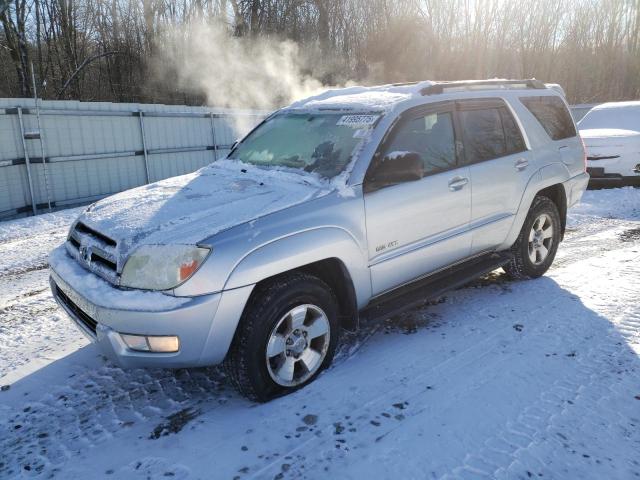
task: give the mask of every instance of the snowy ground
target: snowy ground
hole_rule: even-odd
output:
[[[525,282],[508,282],[497,272],[422,309],[363,328],[359,334],[347,336],[334,365],[312,385],[292,395],[260,406],[239,398],[216,368],[175,371],[140,370],[124,371],[105,361],[56,307],[48,291],[46,254],[63,239],[76,210],[0,224],[0,386],[0,478],[42,477],[49,478],[346,478],[568,478],[623,479],[640,477],[640,189],[587,191],[582,203],[570,212],[570,225],[554,266],[544,278]]]

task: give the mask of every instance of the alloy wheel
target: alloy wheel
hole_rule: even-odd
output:
[[[279,320],[269,336],[266,351],[266,357],[267,369],[273,381],[282,386],[290,387],[302,384],[316,373],[322,364],[327,353],[330,341],[330,323],[324,311],[315,305],[305,304],[294,307]]]
[[[549,254],[553,241],[553,224],[549,215],[545,214],[542,214],[534,220],[529,236],[528,247],[528,253],[530,261],[535,265],[540,265],[545,261]]]

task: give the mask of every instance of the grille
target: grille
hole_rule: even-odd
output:
[[[78,222],[70,233],[67,244],[67,249],[72,256],[85,268],[100,276],[113,284],[118,284],[119,280],[117,258],[116,254],[117,248],[117,242],[106,235],[92,228],[81,222]]]
[[[82,234],[86,234],[94,237],[105,243],[107,245],[114,247],[118,244],[115,241],[108,237],[87,226],[81,222],[78,222],[74,230]]]
[[[97,322],[75,304],[56,284],[55,287],[55,291],[57,296],[66,307],[72,312],[81,323],[95,335],[96,333]]]

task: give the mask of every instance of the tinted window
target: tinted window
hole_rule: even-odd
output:
[[[394,156],[407,152],[418,153],[423,163],[425,175],[449,169],[456,165],[455,140],[452,115],[449,111],[424,115],[405,121],[399,125],[392,135],[390,143],[385,147],[384,156]]]
[[[503,156],[507,153],[507,147],[500,112],[498,108],[488,108],[486,109],[464,110],[460,112],[461,125],[465,142],[465,152],[467,163],[474,163]]]
[[[506,143],[507,154],[513,154],[521,152],[526,149],[523,137],[519,128],[511,112],[505,107],[500,107],[500,112]]]
[[[520,99],[525,106],[536,118],[550,137],[554,140],[558,140],[570,137],[576,136],[576,131],[570,114],[564,103],[560,98],[553,96],[542,96],[540,97],[524,97]]]

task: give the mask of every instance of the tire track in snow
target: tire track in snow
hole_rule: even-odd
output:
[[[621,341],[619,334],[627,341],[637,340],[640,328],[637,313],[629,308],[623,309],[621,314],[616,315],[620,305],[633,305],[635,294],[632,288],[623,287],[608,296],[607,303],[599,305],[598,311],[607,314],[607,318],[617,318],[617,329],[602,332],[602,339],[585,353],[576,356],[579,367],[578,372],[554,383],[551,389],[545,391],[515,419],[507,422],[501,431],[485,442],[482,449],[467,455],[462,465],[454,468],[443,478],[464,478],[468,473],[493,478],[525,478],[535,476],[553,477],[553,472],[548,468],[549,458],[555,449],[583,459],[582,466],[578,462],[567,474],[579,478],[601,478],[612,474],[611,470],[618,471],[616,477],[640,476],[640,463],[624,468],[624,463],[602,455],[587,444],[579,444],[568,430],[569,426],[578,427],[587,425],[579,431],[583,436],[603,431],[605,426],[628,430],[629,450],[637,452],[640,447],[640,413],[635,420],[616,414],[603,421],[603,412],[595,410],[592,405],[596,403],[608,411],[616,411],[611,407],[622,398],[632,403],[640,378],[636,353]],[[640,277],[639,255],[627,260],[626,278]],[[574,413],[588,411],[594,414],[587,421],[581,413],[579,419],[568,420]],[[600,466],[607,466],[609,473],[597,472]],[[611,251],[601,253],[600,257],[611,256]],[[602,326],[594,325],[593,331],[603,330]],[[627,374],[624,378],[618,376],[621,371]],[[578,287],[582,287],[587,282],[578,282]],[[624,244],[619,250],[629,250]],[[601,433],[597,441],[603,441]],[[582,344],[592,344],[585,340]]]
[[[569,265],[586,258],[597,256],[601,256],[609,250],[614,249],[622,243],[620,236],[621,234],[638,226],[638,222],[617,220],[613,219],[598,219],[600,220],[577,230],[567,231],[565,239],[560,245],[557,255],[551,267],[551,271]]]
[[[517,461],[515,452],[522,449],[524,440],[528,438],[525,432],[533,427],[526,423],[528,417],[541,419],[540,414],[536,417],[533,412],[546,411],[548,419],[559,411],[564,412],[567,408],[562,402],[572,402],[578,397],[580,388],[585,388],[589,375],[596,365],[583,363],[585,355],[581,355],[581,377],[569,371],[561,380],[557,380],[551,387],[541,393],[539,399],[526,408],[513,424],[492,440],[496,444],[502,444],[512,449],[508,453],[504,450],[496,449],[491,450],[493,456],[499,455],[504,462],[506,454],[512,456],[509,463]],[[424,396],[430,390],[425,388],[412,396],[402,395],[399,391],[411,389],[400,382],[389,382],[390,378],[403,375],[399,371],[382,380],[387,387],[383,394],[369,401],[350,416],[359,420],[350,422],[358,431],[358,438],[362,439],[363,435],[370,441],[377,441],[395,430],[402,428],[403,422],[397,423],[387,430],[371,427],[367,425],[374,407],[388,405],[395,399],[405,398],[411,400],[410,404],[417,403],[416,399]],[[335,443],[335,439],[330,434],[332,427],[324,426],[323,437],[311,437],[295,448],[280,453],[279,458],[253,473],[252,478],[261,478],[268,473],[273,474],[282,463],[281,457],[300,457],[300,452],[312,449],[319,452],[315,460],[305,456],[289,463],[292,476],[301,475],[315,468],[319,469],[325,461],[324,456],[333,449],[326,445]],[[423,374],[412,378],[412,386],[429,377],[433,378],[432,384],[446,384],[446,378],[462,371],[469,365],[495,353],[496,349],[505,335],[495,334],[478,344],[477,348],[472,347],[430,369]],[[561,340],[574,339],[580,332],[560,324],[537,324],[529,320],[537,318],[554,307],[568,300],[561,298],[552,304],[546,303],[529,313],[523,321],[526,325],[535,324],[534,330],[527,326],[527,333],[537,335],[546,333],[546,337],[541,344],[547,346],[555,342],[558,349],[562,346]],[[497,473],[499,463],[493,464],[496,468],[492,470],[481,470],[480,465],[493,465],[486,460],[486,455],[470,455],[468,460],[460,467],[454,468],[452,478],[466,474],[477,474],[492,475]],[[603,355],[610,355],[616,346],[612,345],[609,351],[602,351],[602,346],[598,344],[597,351],[588,351],[586,358],[599,358]],[[470,354],[470,360],[451,370],[446,369],[447,363],[455,363],[466,354]],[[407,420],[423,413],[424,409],[412,413],[412,407],[403,408],[402,415]],[[548,404],[550,398],[561,399],[553,408],[541,409]],[[579,343],[573,343],[574,348],[589,345],[590,339],[586,338]],[[539,462],[533,470],[545,471],[544,462]],[[576,255],[566,265],[582,260]],[[620,304],[633,301],[631,297],[620,300]],[[617,234],[611,246],[620,244]],[[402,369],[415,370],[415,364]],[[295,466],[301,462],[304,466],[304,470]],[[392,413],[387,408],[388,418],[393,418]],[[483,311],[473,313],[477,316],[482,316]],[[513,443],[514,438],[518,438],[519,443]],[[639,330],[630,328],[637,335]],[[476,355],[476,350],[484,351]],[[447,372],[439,377],[439,372]],[[567,399],[562,400],[560,393]],[[601,258],[605,253],[599,252]],[[445,380],[440,383],[436,379]]]
[[[162,423],[167,415],[190,406],[207,405],[209,409],[227,402],[229,387],[218,369],[168,370],[125,370],[106,364],[95,370],[83,370],[70,373],[67,384],[51,386],[50,392],[36,401],[27,401],[21,411],[13,411],[0,422],[0,450],[3,454],[0,460],[0,477],[13,477],[27,466],[29,472],[50,476],[55,476],[63,473],[65,463],[87,449],[96,447],[115,438],[140,423],[152,425]]]
[[[62,474],[70,460],[86,449],[119,441],[129,429],[141,424],[149,431],[169,414],[186,407],[202,408],[203,415],[210,414],[230,400],[239,401],[216,369],[183,371],[124,371],[106,364],[95,370],[76,369],[65,383],[51,386],[49,394],[25,404],[28,411],[0,408],[0,477],[30,465],[29,475]],[[537,463],[528,457],[546,459],[539,451],[544,439],[534,436],[539,421],[561,428],[559,421],[575,411],[558,401],[566,395],[586,411],[598,384],[597,378],[591,381],[583,375],[592,368],[601,369],[603,365],[627,368],[624,357],[612,356],[608,345],[604,350],[593,349],[594,363],[585,363],[577,396],[574,384],[564,378],[553,383],[495,435],[495,440],[506,452],[499,456],[499,449],[491,443],[492,461],[472,450],[468,459],[460,462],[454,475],[460,476],[488,469],[501,475],[527,474],[520,467]],[[427,404],[433,391],[426,385],[419,388],[407,378],[405,370],[425,370],[414,353],[398,351],[393,358],[401,368],[388,373],[377,382],[383,394],[365,399],[366,408],[351,416],[363,438],[373,443],[381,443],[422,416],[431,415],[431,410],[417,407],[422,403]],[[451,372],[461,375],[481,359],[492,358],[507,343],[511,347],[526,340],[524,336],[513,337],[504,332],[496,332],[474,348],[473,322],[489,312],[485,309],[472,310],[474,301],[452,319],[438,320],[427,325],[430,334],[438,335],[438,324],[446,325],[449,333],[458,328],[455,347],[466,345],[467,349],[449,355],[440,363],[437,371],[425,372],[421,381],[437,384],[429,375],[436,377],[441,386],[447,385]],[[564,246],[568,251],[566,256],[560,256],[552,274],[589,257],[602,257],[601,247],[620,245],[613,233],[638,224],[606,219],[594,226],[568,236]],[[22,308],[11,309],[12,320],[31,326],[36,318],[42,328],[50,324],[50,318],[43,310],[47,293],[28,295],[37,288],[26,287],[28,300]],[[298,466],[307,460],[304,452],[318,445],[314,432],[299,449],[292,449],[294,461],[280,459],[272,462],[257,461],[252,472],[273,473],[285,461],[292,464],[286,475],[305,474]],[[376,327],[356,337],[355,343],[336,364],[353,362],[366,349],[375,348],[384,330]],[[318,424],[322,431],[321,452],[313,451],[308,465],[318,467],[317,475],[329,463],[321,454],[335,451],[332,421]],[[617,319],[619,330],[636,339],[638,334],[637,319],[623,309]],[[332,377],[321,387],[318,383],[309,387],[309,392],[329,394],[336,384],[336,378],[340,373],[338,368],[326,372]],[[608,385],[612,394],[601,398],[612,403],[621,392],[626,395],[631,387],[628,382]],[[341,420],[345,411],[337,397],[332,405],[317,405],[313,408],[330,408],[326,416]],[[474,290],[467,289],[452,294],[458,311]],[[404,415],[404,420],[382,417],[378,428],[368,422],[383,413]],[[314,398],[300,392],[288,398],[290,406],[301,400],[309,403]],[[505,326],[499,320],[488,317],[482,327],[488,330]],[[507,293],[511,283],[493,287],[502,291],[483,290],[482,296]],[[278,433],[292,433],[296,425],[286,417]],[[401,401],[405,395],[411,403],[401,410],[386,403],[396,400]],[[533,334],[541,328],[531,319],[526,322],[524,333]],[[521,447],[521,434],[529,434],[533,440]],[[427,308],[411,313],[419,316],[437,309]],[[589,277],[574,281],[574,286],[588,284]],[[462,388],[459,384],[456,389],[447,386],[448,392],[460,394]],[[19,273],[15,278],[26,278],[39,272]],[[546,339],[559,346],[562,339],[551,336]],[[509,359],[496,359],[493,365],[504,365]],[[545,416],[543,408],[556,409],[551,416]],[[594,247],[599,234],[607,241]],[[8,299],[12,306],[22,298],[16,296]],[[633,280],[634,270],[626,270],[624,274]],[[73,335],[78,335],[69,322],[68,327]],[[244,432],[239,432],[232,440],[243,437]],[[0,289],[6,285],[0,279]],[[585,361],[581,354],[576,360]],[[602,358],[611,357],[609,363]]]
[[[348,434],[338,437],[346,440],[347,444],[356,442],[372,444],[378,442],[391,433],[402,428],[419,416],[429,412],[430,407],[429,400],[433,388],[445,389],[451,378],[457,378],[472,365],[481,363],[484,358],[494,357],[500,360],[493,366],[499,369],[499,365],[510,361],[509,357],[499,358],[495,353],[505,342],[509,342],[512,347],[549,330],[549,325],[535,321],[539,313],[548,308],[566,301],[566,298],[559,298],[551,305],[542,305],[520,317],[527,334],[514,337],[512,325],[500,325],[498,321],[492,323],[488,329],[497,328],[496,332],[434,365],[426,370],[420,368],[420,358],[409,364],[398,362],[401,369],[392,372],[379,382],[385,385],[383,393],[369,400],[350,413],[351,421],[349,427],[357,430],[357,440]],[[252,474],[250,478],[267,478],[267,474],[274,475],[283,462],[282,458],[299,456],[299,452],[313,449],[316,455],[304,455],[296,461],[290,461],[290,476],[295,477],[311,470],[322,471],[324,467],[332,465],[336,439],[331,433],[334,428],[330,423],[322,428],[323,433],[322,437],[310,436],[301,444],[290,450],[278,453],[277,459]],[[483,317],[487,309],[480,309],[464,315],[469,322]],[[454,389],[447,389],[447,395],[460,394],[467,386],[463,384]],[[410,382],[403,381],[408,372],[422,372],[410,378]],[[550,341],[557,338],[556,332],[547,332]],[[400,409],[392,406],[409,402]],[[370,424],[374,417],[379,425]],[[400,421],[394,417],[399,414],[403,416]],[[459,324],[451,328],[460,328]],[[298,465],[305,465],[303,469]]]

